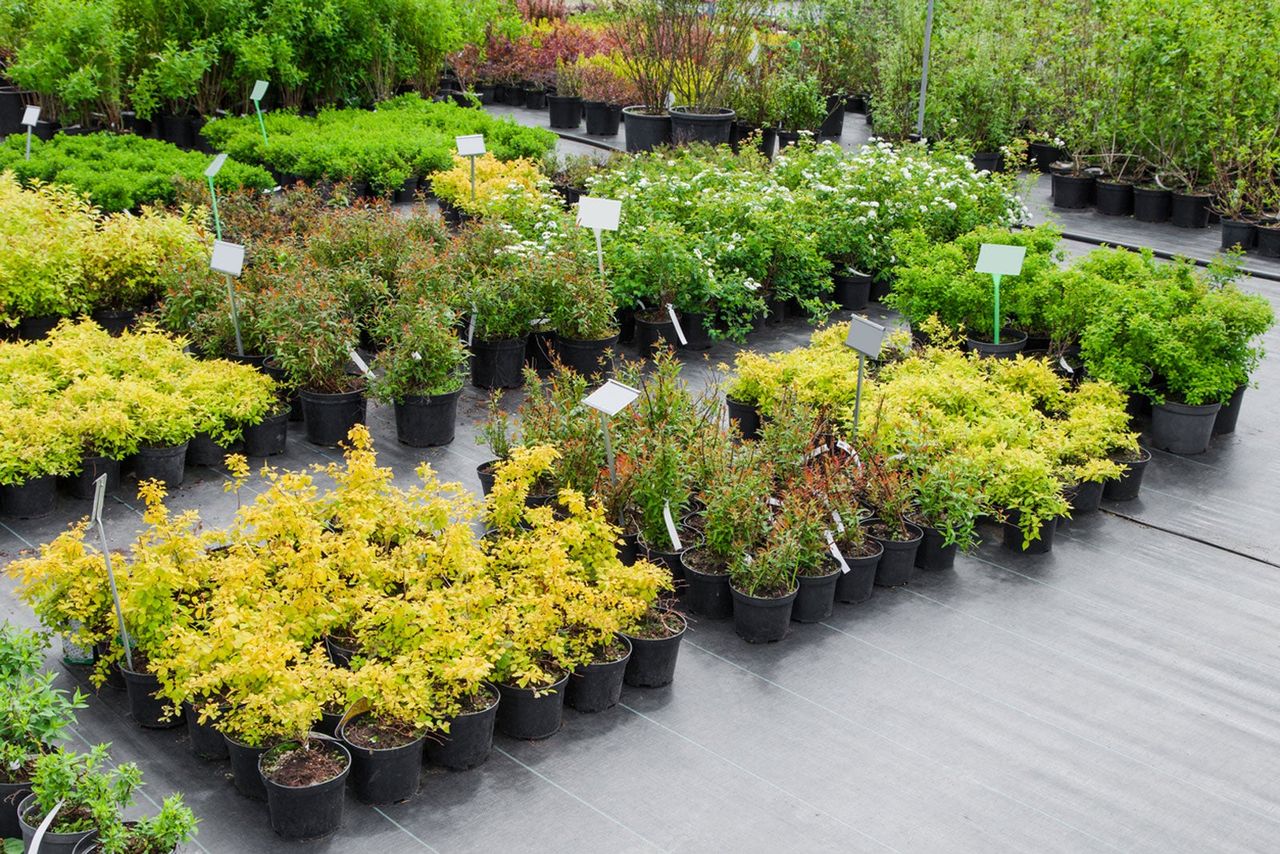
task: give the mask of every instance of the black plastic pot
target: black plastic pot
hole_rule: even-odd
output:
[[[634,565],[639,556],[640,550],[638,533],[622,533],[616,548],[619,560],[625,565],[630,566]]]
[[[1280,258],[1280,225],[1275,226],[1261,226],[1256,229],[1256,242],[1258,251],[1263,257]]]
[[[789,630],[793,607],[798,594],[798,588],[783,596],[774,598],[756,597],[744,593],[731,586],[731,594],[733,602],[733,617],[735,632],[746,641],[754,644],[781,641]]]
[[[833,609],[836,586],[842,573],[838,565],[832,564],[831,572],[821,576],[806,576],[802,575],[798,577],[798,589],[791,612],[791,620],[802,623],[816,623],[830,617]]]
[[[687,589],[685,602],[690,612],[709,619],[722,620],[730,618],[734,612],[728,573],[705,573],[691,566],[686,556],[682,556],[683,571]]]
[[[71,833],[46,833],[42,838],[38,854],[72,854],[79,843],[97,833],[95,829]],[[31,851],[31,844],[39,825],[44,819],[45,815],[40,815],[32,825],[28,820],[28,812],[37,807],[34,794],[28,794],[17,804],[17,817],[26,851]]]
[[[1110,216],[1127,216],[1132,214],[1134,210],[1134,190],[1133,185],[1128,183],[1097,180],[1095,187],[1096,199],[1096,209],[1099,214]]]
[[[1154,447],[1181,455],[1191,455],[1203,453],[1208,449],[1216,417],[1221,407],[1220,402],[1194,406],[1169,400],[1162,404],[1154,404],[1150,432],[1151,442]]]
[[[538,740],[550,737],[560,729],[569,674],[567,674],[548,688],[538,690],[503,684],[497,685],[502,697],[497,710],[496,725],[498,730],[509,737],[527,740]]]
[[[134,325],[138,314],[137,310],[114,310],[100,309],[92,312],[91,319],[113,336],[117,337]]]
[[[985,152],[975,152],[972,156],[971,160],[976,171],[986,171],[993,174],[1002,171],[1003,163],[1003,155],[997,151],[987,151]]]
[[[304,419],[300,395],[296,389],[292,389],[287,373],[270,357],[263,361],[262,371],[279,383],[281,388],[288,390],[290,408],[289,417],[290,422],[298,422]]]
[[[160,117],[160,133],[163,140],[171,143],[181,148],[188,149],[192,148],[194,144],[194,133],[193,124],[189,116],[181,115],[165,114]]]
[[[401,186],[394,191],[393,201],[398,204],[413,203],[416,198],[420,183],[420,179],[416,176],[411,175],[403,181]]]
[[[670,109],[671,136],[673,144],[706,143],[712,145],[725,144],[729,142],[731,126],[736,113],[731,109],[719,108],[709,113],[695,112],[693,108],[684,106],[675,106]],[[631,127],[628,123],[629,134]]]
[[[227,454],[234,452],[235,448],[229,448],[217,444],[208,433],[202,432],[197,434],[187,443],[186,458],[186,465],[210,467],[222,465]]]
[[[254,800],[267,801],[267,790],[258,766],[259,759],[270,747],[251,747],[232,738],[224,735],[227,745],[234,786],[239,794]]]
[[[1028,144],[1027,152],[1028,158],[1041,173],[1048,173],[1053,163],[1060,161],[1066,154],[1061,148],[1045,143],[1033,142]]]
[[[59,315],[39,315],[37,316],[24,316],[19,320],[18,333],[20,339],[26,341],[39,341],[45,339],[63,318]]]
[[[399,803],[411,798],[418,792],[425,745],[425,736],[420,736],[408,744],[387,748],[369,748],[354,744],[345,736],[349,721],[339,726],[337,735],[352,757],[350,777],[356,797],[364,803],[376,805]]]
[[[651,357],[660,344],[674,349],[680,345],[675,332],[674,324],[663,313],[661,320],[649,320],[637,315],[635,321],[636,325],[635,340],[640,357]]]
[[[348,438],[348,434],[356,424],[366,424],[367,400],[363,389],[338,393],[321,393],[303,389],[300,393],[302,404],[307,440],[314,444],[327,447],[334,447]]]
[[[842,135],[846,107],[845,98],[840,95],[831,95],[826,98],[826,115],[818,130],[818,136],[823,139],[838,140]]]
[[[552,129],[577,129],[581,123],[583,112],[583,103],[581,98],[576,96],[570,96],[548,95],[546,99],[549,109],[549,124]]]
[[[556,336],[553,346],[557,357],[565,366],[584,376],[593,377],[607,377],[613,374],[613,360],[609,353],[616,353],[619,342],[619,336],[615,335],[607,338],[591,340],[584,340]]]
[[[131,716],[142,727],[152,729],[168,729],[180,726],[185,722],[181,710],[176,718],[165,718],[166,700],[159,696],[160,686],[158,678],[152,674],[130,671],[122,661],[119,665],[119,670],[125,681]]]
[[[758,439],[760,435],[761,419],[759,411],[754,405],[745,403],[726,396],[726,404],[730,421],[736,424],[741,434],[744,439]]]
[[[524,90],[524,107],[531,110],[541,110],[547,108],[547,100],[548,94],[546,90],[542,88],[529,87]]]
[[[345,646],[330,635],[326,635],[323,639],[327,655],[335,666],[341,668],[349,668],[352,659],[361,651],[353,646]]]
[[[1018,518],[1020,514],[1015,511],[1009,514],[1009,519],[1002,524],[1002,540],[1004,547],[1012,551],[1030,554],[1045,554],[1051,552],[1057,527],[1058,518],[1042,521],[1040,527],[1040,535],[1024,548],[1024,535],[1018,524]]]
[[[671,637],[655,639],[642,638],[631,635],[625,635],[632,646],[632,653],[625,671],[624,682],[627,686],[649,688],[663,687],[672,683],[674,676],[681,641],[688,625],[681,615],[681,630]]]
[[[246,426],[243,432],[243,453],[248,457],[264,457],[282,454],[286,449],[290,412],[286,409],[278,413],[266,415],[258,424]]]
[[[661,566],[665,566],[671,573],[673,582],[679,582],[683,581],[684,564],[682,558],[685,551],[698,545],[698,538],[691,532],[687,532],[682,526],[679,531],[682,549],[678,551],[669,550],[671,543],[666,541],[665,534],[664,539],[665,547],[647,543],[643,537],[639,537],[639,544],[649,560]]]
[[[472,346],[472,385],[484,389],[507,388],[517,388],[522,386],[524,381],[523,372],[527,335],[515,339],[492,341],[474,340]]]
[[[260,770],[261,756],[255,768],[263,785],[264,797],[267,802],[272,829],[278,835],[287,840],[315,840],[331,835],[342,826],[345,800],[345,785],[353,767],[353,761],[349,751],[340,741],[324,738],[326,747],[340,751],[346,760],[346,765],[340,773],[330,780],[303,787],[284,786],[269,779]]]
[[[1068,499],[1073,516],[1083,513],[1095,512],[1099,509],[1105,485],[1103,481],[1084,481],[1076,485]]]
[[[455,438],[457,406],[461,392],[460,388],[452,392],[429,396],[411,396],[394,403],[397,438],[400,443],[413,447],[425,447],[447,445]]]
[[[783,130],[776,130],[777,150],[779,153],[786,147],[798,142],[801,135],[799,131]]]
[[[567,689],[566,702],[569,706],[582,713],[597,713],[613,707],[620,701],[625,673],[631,654],[631,643],[623,636],[620,640],[627,646],[626,654],[621,658],[607,663],[591,663],[575,671],[570,677]]]
[[[483,496],[488,496],[492,490],[495,482],[495,474],[494,467],[501,460],[490,460],[477,465],[477,476],[480,482]]]
[[[1103,495],[1105,499],[1113,501],[1124,501],[1136,499],[1140,491],[1142,479],[1146,469],[1151,460],[1151,453],[1146,448],[1140,448],[1140,454],[1139,459],[1131,461],[1124,461],[1120,463],[1124,471],[1118,479],[1107,481],[1104,486]]]
[[[183,702],[182,710],[193,754],[199,758],[209,760],[218,760],[227,758],[229,754],[228,743],[222,734],[213,725],[200,723],[199,716],[189,703]]]
[[[866,601],[873,595],[875,579],[880,561],[884,553],[882,546],[877,542],[877,550],[870,555],[851,557],[845,554],[845,560],[850,572],[842,572],[837,581],[835,593],[836,600],[843,603],[856,604]]]
[[[621,108],[604,102],[596,101],[585,101],[583,106],[585,117],[586,131],[587,135],[610,136],[615,136],[619,131],[621,120]]]
[[[941,571],[948,570],[953,568],[958,549],[956,543],[946,544],[943,534],[930,526],[923,524],[919,526],[923,532],[923,536],[915,557],[915,567],[929,571]]]
[[[1051,177],[1054,207],[1066,209],[1082,209],[1088,207],[1092,196],[1095,178],[1091,176],[1066,175],[1054,173]]]
[[[1175,226],[1183,228],[1205,228],[1208,224],[1210,195],[1204,194],[1173,192],[1169,221]]]
[[[24,519],[41,517],[52,513],[57,503],[57,478],[52,474],[29,479],[22,484],[0,485],[0,514],[7,517]]]
[[[619,343],[624,345],[634,343],[635,329],[635,308],[628,308],[620,307],[616,309],[615,314],[619,330]]]
[[[1247,384],[1242,384],[1236,388],[1227,402],[1222,404],[1215,419],[1213,430],[1213,435],[1225,435],[1233,433],[1236,428],[1244,394],[1247,388]]]
[[[518,84],[512,84],[507,86],[505,93],[504,103],[509,106],[518,107],[525,107],[525,86]]]
[[[1172,193],[1168,189],[1136,186],[1134,190],[1133,214],[1136,220],[1148,223],[1162,223],[1168,221],[1171,213],[1172,203]]]
[[[832,275],[833,283],[833,298],[842,310],[858,311],[866,308],[870,299],[872,280],[871,276],[861,273],[843,274],[837,273]]]
[[[165,446],[141,446],[133,458],[133,470],[139,482],[149,479],[159,480],[168,487],[174,487],[182,484],[185,474],[185,460],[188,442],[179,445]]]
[[[18,820],[18,805],[30,792],[30,782],[5,783],[0,781],[0,839],[13,838],[22,838],[21,826]]]
[[[1253,248],[1255,244],[1258,230],[1255,223],[1223,218],[1221,222],[1221,249],[1228,250],[1237,247],[1247,251]]]
[[[552,368],[550,356],[555,338],[555,332],[548,330],[540,329],[533,332],[527,337],[526,341],[524,363],[538,372],[548,371]]]
[[[900,541],[883,539],[872,534],[872,538],[879,542],[884,550],[877,567],[875,582],[876,586],[891,587],[908,583],[912,577],[916,554],[923,539],[923,533],[919,527],[907,522],[908,531],[913,535],[910,540]]]
[[[970,337],[966,338],[967,348],[983,357],[1011,358],[1026,347],[1028,337],[1026,333],[1018,330],[1006,328],[1001,330],[1001,340],[999,344]]]
[[[625,144],[627,153],[648,151],[659,146],[672,144],[672,124],[670,115],[652,115],[646,112],[644,107],[633,106],[622,109],[626,126]]]
[[[21,124],[21,120],[25,107],[22,90],[15,86],[3,85],[0,89],[0,136],[23,133],[25,129]],[[13,832],[0,835],[1,838],[18,836],[15,823]]]
[[[686,343],[680,345],[680,349],[690,351],[703,351],[711,348],[713,344],[706,321],[708,316],[700,312],[684,312],[679,315],[681,323],[681,327],[686,339]]]
[[[454,770],[468,770],[484,763],[491,750],[500,694],[496,687],[486,685],[486,690],[492,694],[492,703],[486,709],[461,714],[451,719],[448,733],[436,733],[434,737],[427,740],[425,751],[427,761]]]

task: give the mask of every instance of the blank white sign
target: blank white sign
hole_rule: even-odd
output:
[[[580,198],[578,205],[577,220],[577,225],[593,229],[616,231],[620,224],[621,201],[612,199],[589,197],[585,196]]]
[[[256,81],[250,94],[250,100],[255,101],[259,101],[265,96],[268,86],[268,81],[260,80]]]
[[[207,178],[214,178],[220,171],[228,157],[227,153],[218,153],[206,169],[204,173]]]
[[[640,394],[639,390],[617,381],[610,379],[589,395],[582,400],[585,404],[611,417],[624,409],[636,400]]]
[[[242,273],[245,250],[243,245],[217,240],[214,244],[210,266],[212,270],[237,277]]]
[[[472,135],[459,135],[455,139],[459,156],[477,156],[486,154],[484,138],[483,134],[474,134]]]
[[[35,127],[38,123],[41,110],[41,106],[30,105],[25,107],[24,113],[21,122],[22,126]]]
[[[975,268],[975,272],[997,275],[1018,275],[1021,271],[1026,251],[1026,247],[998,244],[982,244]]]
[[[845,345],[872,359],[879,358],[886,332],[885,327],[858,315],[854,315],[851,320],[850,326]]]

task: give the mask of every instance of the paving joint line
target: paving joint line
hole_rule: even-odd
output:
[[[372,806],[373,811],[377,813],[428,851],[434,852],[434,854],[441,854],[438,850],[410,831],[389,815],[377,806]]]
[[[1270,567],[1280,569],[1280,563],[1273,562],[1188,533],[1172,529],[1101,506],[1100,511],[1108,515],[1154,530],[1192,542],[1207,546],[1213,549],[1245,559]]]

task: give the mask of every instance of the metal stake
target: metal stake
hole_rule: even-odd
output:
[[[864,372],[864,357],[860,351],[858,357],[858,374],[855,395],[855,406],[853,422],[852,438],[856,440],[857,436],[860,411],[860,401]]]
[[[226,279],[231,313],[235,336],[237,352],[237,356],[244,357],[241,330],[238,315],[238,309],[233,279],[231,275],[225,275]]]
[[[926,26],[924,38],[922,72],[916,130],[918,136],[923,137],[927,85],[931,46],[931,35],[933,20],[934,0],[928,0],[926,16]]]

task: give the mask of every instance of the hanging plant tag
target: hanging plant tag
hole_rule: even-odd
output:
[[[842,439],[837,441],[836,445],[839,450],[850,456],[856,456],[853,447],[848,443]]]
[[[833,520],[837,527],[837,531],[840,533],[845,533],[845,527],[841,516],[838,511],[833,509],[831,515]]]
[[[663,515],[671,543],[674,551],[678,552],[684,550],[671,512],[669,501],[664,501]]]
[[[243,268],[245,249],[243,245],[217,240],[214,244],[210,265],[212,270],[234,277],[240,276]]]
[[[20,123],[24,126],[32,128],[37,127],[41,111],[41,107],[36,105],[27,105],[24,110],[23,116]]]
[[[810,451],[808,455],[808,459],[815,459],[828,452],[829,446],[825,443]]]
[[[1069,375],[1074,377],[1075,369],[1066,361],[1065,356],[1060,356],[1059,360],[1059,364],[1063,371]]]
[[[673,324],[678,340],[681,345],[687,345],[688,343],[677,314],[672,304],[668,303],[666,307],[669,317]]]
[[[416,351],[411,352],[411,357],[416,361],[421,361],[422,359],[420,352]]]
[[[781,507],[782,503],[777,497],[770,496],[765,499],[767,504],[773,507]]]
[[[259,102],[266,94],[268,87],[268,81],[262,80],[256,80],[250,94],[250,101]]]
[[[836,560],[841,569],[842,573],[849,573],[851,570],[840,550],[831,532],[827,530],[826,535],[829,551]]]
[[[366,377],[372,376],[371,370],[356,350],[352,349],[349,353],[350,358],[360,372]]]

